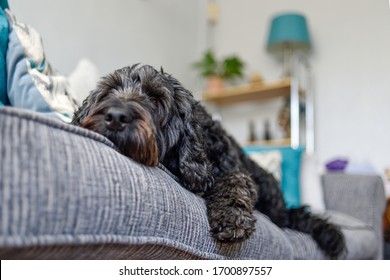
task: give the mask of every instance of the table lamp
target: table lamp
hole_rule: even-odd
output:
[[[294,51],[298,50],[305,51],[310,50],[311,45],[306,20],[303,15],[296,13],[285,13],[274,17],[272,20],[267,45],[267,49],[270,53],[279,54],[283,54],[284,74],[285,77],[291,77],[291,57]]]

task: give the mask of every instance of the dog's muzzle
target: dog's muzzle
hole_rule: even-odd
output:
[[[150,113],[140,103],[132,101],[126,103],[117,99],[102,102],[91,110],[90,114],[83,119],[80,126],[102,134],[115,144],[121,153],[147,166],[157,166],[159,162],[159,152],[156,140],[156,129],[153,123]]]
[[[132,119],[131,115],[123,108],[114,107],[110,108],[109,108],[105,114],[104,118],[104,122],[107,128],[108,129],[114,131],[123,131],[126,127],[128,125],[131,123]]]

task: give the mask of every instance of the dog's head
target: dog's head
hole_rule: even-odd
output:
[[[178,174],[187,177],[188,181],[195,181],[188,187],[198,189],[200,184],[204,184],[200,178],[205,177],[209,167],[204,149],[203,132],[194,116],[194,108],[199,104],[193,98],[191,93],[183,87],[176,79],[162,71],[158,71],[147,65],[141,66],[136,65],[120,69],[102,78],[97,87],[87,98],[75,114],[72,123],[104,135],[114,143],[121,153],[145,165],[156,166],[160,162],[164,163],[168,160]]]

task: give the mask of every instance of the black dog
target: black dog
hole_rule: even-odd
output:
[[[338,228],[324,220],[309,213],[305,208],[287,209],[277,182],[272,175],[266,172],[247,157],[234,139],[225,132],[219,122],[213,121],[202,105],[173,77],[150,66],[133,66],[120,69],[102,79],[96,89],[92,91],[75,115],[72,123],[97,132],[109,138],[123,154],[145,165],[156,166],[160,163],[180,179],[184,187],[196,193],[202,193],[208,209],[208,218],[212,235],[220,241],[229,242],[241,241],[247,239],[255,229],[256,220],[253,214],[254,209],[261,211],[280,227],[286,227],[310,234],[330,258],[338,258],[345,248],[344,237]]]

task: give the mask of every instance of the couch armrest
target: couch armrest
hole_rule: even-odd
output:
[[[328,210],[332,210],[344,213],[356,218],[364,222],[373,228],[378,239],[381,243],[383,239],[382,224],[382,219],[385,207],[385,195],[383,182],[380,176],[376,175],[339,174],[326,174],[322,176],[322,184],[324,192],[325,205]]]
[[[380,176],[376,175],[339,174],[327,174],[322,176],[322,184],[324,192],[325,205],[328,210],[335,210],[349,215],[359,219],[372,226],[376,226],[381,221],[378,221],[378,217],[382,218],[383,212],[385,208],[385,196],[383,182]]]
[[[206,207],[203,199],[179,185],[170,175],[160,169],[143,166],[125,157],[116,151],[114,146],[107,138],[88,130],[63,123],[34,112],[4,106],[0,110],[0,259],[208,259],[293,259],[293,249],[285,233],[270,221],[267,217],[256,211],[256,230],[250,239],[244,242],[229,244],[218,242],[210,235]]]

